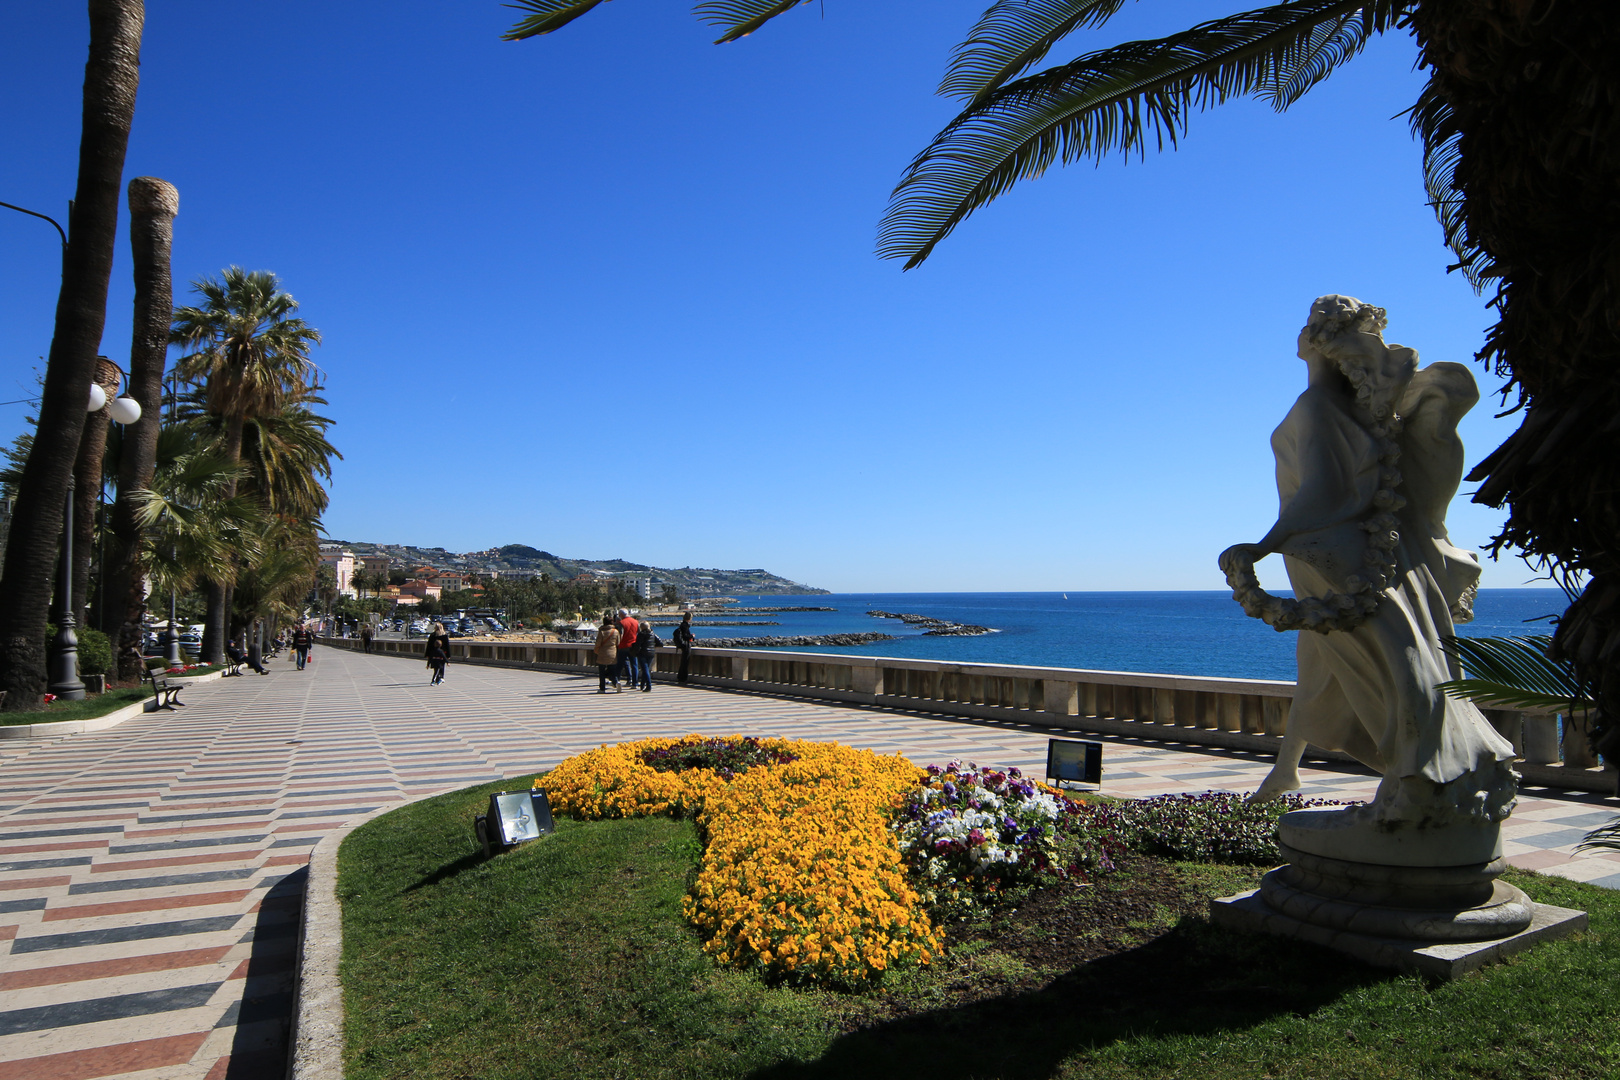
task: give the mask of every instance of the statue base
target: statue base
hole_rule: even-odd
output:
[[[1278,836],[1282,844],[1296,851],[1337,860],[1375,865],[1423,868],[1479,866],[1501,858],[1503,850],[1499,823],[1451,822],[1440,824],[1407,821],[1379,822],[1373,805],[1334,809],[1310,809],[1287,812],[1279,819]]]
[[[1211,920],[1218,925],[1306,941],[1343,952],[1369,964],[1414,972],[1436,979],[1450,979],[1544,942],[1587,928],[1587,913],[1536,903],[1516,887],[1499,879],[1506,866],[1500,854],[1467,864],[1415,865],[1363,862],[1301,850],[1285,841],[1279,847],[1287,863],[1268,872],[1256,890],[1211,902]],[[1453,829],[1413,830],[1393,850],[1408,856],[1426,848],[1449,853],[1491,851],[1490,830],[1479,829],[1454,846],[1440,842]],[[1322,812],[1302,811],[1320,817],[1283,833],[1293,839],[1304,833],[1307,842],[1352,837],[1353,843],[1323,845],[1360,851],[1368,836],[1355,837],[1356,827],[1344,818],[1317,829]],[[1500,852],[1499,835],[1493,845]]]

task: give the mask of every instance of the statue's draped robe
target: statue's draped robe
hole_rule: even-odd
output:
[[[1458,364],[1436,364],[1415,375],[1401,402],[1411,413],[1399,438],[1404,506],[1398,510],[1400,540],[1392,554],[1398,569],[1373,614],[1352,631],[1298,632],[1298,685],[1288,719],[1289,733],[1324,748],[1344,751],[1384,775],[1375,805],[1379,820],[1499,820],[1510,812],[1514,795],[1513,750],[1472,703],[1449,697],[1435,687],[1462,674],[1438,641],[1454,633],[1453,611],[1471,619],[1470,605],[1479,573],[1477,557],[1449,543],[1444,514],[1462,476],[1462,449],[1455,424],[1478,397],[1471,376]],[[1361,573],[1368,535],[1363,529],[1379,487],[1379,442],[1332,387],[1307,388],[1272,437],[1280,502],[1279,523],[1290,539],[1281,548],[1296,598],[1350,592],[1349,576]]]

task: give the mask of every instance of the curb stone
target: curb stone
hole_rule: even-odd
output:
[[[86,720],[0,726],[0,740],[46,738],[106,730],[147,712],[155,711],[152,700],[136,701],[111,713]],[[222,670],[199,676],[171,680],[183,686],[217,680],[224,674]]]
[[[339,969],[342,953],[342,911],[336,892],[338,851],[345,839],[359,827],[387,813],[461,788],[447,787],[364,814],[327,834],[311,851],[296,958],[295,997],[286,1080],[344,1080],[344,1009]]]

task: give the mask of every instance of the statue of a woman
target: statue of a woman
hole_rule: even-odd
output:
[[[1382,341],[1385,311],[1352,298],[1332,295],[1317,299],[1299,339],[1299,356],[1308,364],[1308,385],[1272,437],[1280,505],[1278,521],[1259,543],[1235,545],[1219,561],[1245,610],[1281,630],[1298,628],[1298,681],[1278,762],[1254,798],[1261,801],[1298,787],[1297,766],[1307,743],[1347,753],[1384,775],[1372,806],[1340,819],[1372,832],[1390,832],[1402,823],[1425,828],[1466,824],[1490,830],[1511,812],[1514,800],[1513,748],[1473,705],[1436,688],[1461,674],[1439,642],[1468,618],[1479,572],[1478,557],[1449,543],[1444,514],[1462,476],[1463,455],[1456,424],[1479,398],[1472,376],[1463,365],[1442,363],[1418,371],[1416,351]],[[1274,598],[1260,589],[1252,564],[1271,552],[1283,554],[1295,599]]]

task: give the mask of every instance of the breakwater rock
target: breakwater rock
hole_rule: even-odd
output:
[[[874,609],[867,612],[871,617],[896,619],[906,624],[923,628],[924,636],[979,636],[996,632],[990,628],[971,624],[961,624],[912,613],[893,613]]]
[[[740,607],[715,609],[727,615],[746,614],[771,614],[789,612],[836,612],[838,608],[827,606],[767,606],[765,607]]]
[[[893,635],[881,633],[844,633],[840,634],[756,637],[748,638],[699,638],[694,643],[697,647],[725,648],[815,647],[820,646],[857,646],[882,641],[897,640]]]

